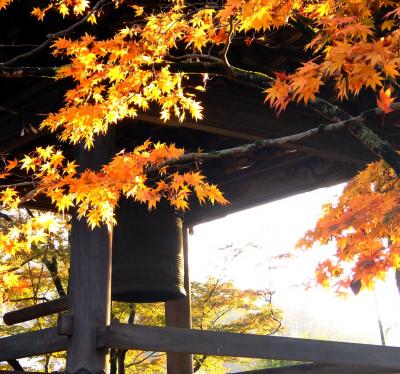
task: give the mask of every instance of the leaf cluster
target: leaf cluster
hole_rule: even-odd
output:
[[[370,164],[365,170],[361,172],[346,186],[337,203],[325,205],[322,217],[318,220],[315,229],[308,231],[298,243],[299,247],[310,248],[315,244],[327,244],[331,242],[335,244],[336,250],[333,258],[320,263],[317,269],[317,281],[324,286],[334,285],[339,293],[351,287],[358,291],[360,287],[365,288],[373,288],[375,281],[384,279],[389,270],[397,270],[400,266],[400,181],[391,168],[382,161]]]

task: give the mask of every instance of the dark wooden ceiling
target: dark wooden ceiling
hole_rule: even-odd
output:
[[[299,193],[345,181],[353,176],[376,157],[346,131],[323,134],[294,143],[239,157],[204,163],[202,168],[212,182],[219,185],[232,204],[225,207],[199,206],[194,201],[192,210],[186,215],[187,222],[191,224],[217,218],[229,213]],[[189,120],[179,125],[176,121],[161,122],[156,110],[141,113],[135,121],[125,121],[117,126],[117,148],[130,148],[148,138],[158,141],[174,142],[188,150],[194,151],[200,148],[206,151],[215,150],[246,143],[259,139],[282,137],[309,129],[324,123],[325,119],[300,106],[293,105],[279,117],[263,103],[264,95],[255,89],[214,76],[207,84],[207,92],[201,95],[205,113],[205,119],[196,123]],[[50,79],[22,78],[18,79],[0,78],[0,153],[20,155],[29,151],[33,145],[57,141],[56,136],[38,132],[38,125],[45,114],[60,108],[65,89],[72,86],[72,82],[56,82]],[[291,69],[303,52],[301,47],[304,41],[292,28],[275,35],[281,46],[279,50],[256,44],[249,48],[234,44],[229,57],[237,66],[265,71]],[[15,3],[10,9],[11,13],[0,12],[0,44],[40,43],[48,32],[54,32],[68,24],[68,20],[39,25],[28,16],[29,10],[27,4],[24,15]],[[395,125],[396,119],[389,116],[384,123],[367,123],[396,147],[400,145],[400,133]],[[19,61],[15,65],[26,66],[56,66],[63,63],[48,56],[48,50],[33,57]],[[375,105],[370,97],[366,95],[348,104],[346,109],[354,115],[365,108]],[[115,16],[106,14],[106,22],[91,31],[100,36],[109,34],[115,26]],[[15,48],[0,48],[0,61],[4,61],[15,55]],[[327,86],[323,95],[329,99],[332,94]]]

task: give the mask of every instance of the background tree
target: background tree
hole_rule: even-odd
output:
[[[191,286],[193,325],[194,329],[244,333],[249,332],[263,334],[272,334],[283,330],[282,322],[283,312],[272,304],[273,293],[269,291],[243,290],[237,289],[231,281],[224,281],[211,277],[205,282],[192,282]],[[111,356],[114,361],[122,360],[126,365],[114,364],[115,372],[121,374],[124,370],[129,373],[165,373],[166,357],[164,353],[136,351],[115,351]],[[143,325],[158,326],[164,326],[164,307],[162,303],[148,304],[139,304],[129,305],[125,303],[114,303],[113,310],[114,317],[121,321]],[[216,373],[226,373],[226,365],[233,362],[251,367],[254,360],[202,355],[194,355],[194,372],[200,371]]]
[[[396,283],[400,290],[400,276],[398,270],[400,266],[400,212],[399,208],[400,196],[400,188],[399,179],[392,169],[382,160],[371,164],[346,185],[336,204],[325,204],[322,216],[317,223],[315,228],[306,233],[304,237],[297,244],[301,247],[309,248],[316,244],[322,244],[335,243],[336,251],[333,257],[322,262],[317,269],[317,281],[324,286],[334,285],[339,292],[351,288],[356,294],[363,288],[373,288],[375,280],[384,280],[389,270],[394,270],[396,274]]]
[[[18,251],[15,255],[3,254],[0,260],[0,266],[4,272],[5,283],[1,285],[1,297],[3,312],[30,306],[66,296],[68,279],[69,260],[68,223],[63,219],[50,214],[26,209],[21,209],[2,216],[0,223],[1,230],[5,230],[14,224],[22,226],[28,223],[33,223],[37,220],[48,220],[52,222],[51,235],[44,237],[38,242],[32,245],[30,251]],[[9,326],[0,323],[0,336],[7,336],[17,333],[36,330],[48,327],[54,327],[58,323],[55,315],[46,316],[21,325]],[[58,369],[64,358],[64,354],[54,353],[32,360],[32,369],[39,368],[47,372]]]
[[[238,290],[232,282],[209,277],[206,282],[191,282],[192,296],[193,328],[198,329],[237,332],[249,332],[265,334],[273,334],[283,329],[282,324],[283,312],[272,304],[272,291]],[[7,267],[7,274],[13,281],[2,291],[3,310],[11,310],[66,296],[69,262],[68,225],[61,217],[52,217],[59,224],[56,231],[46,238],[45,242],[33,246],[29,253],[22,251],[13,256],[3,256],[0,266]],[[136,373],[164,373],[166,365],[166,353],[136,351],[114,350],[110,354],[111,374]],[[113,302],[112,315],[115,320],[139,325],[158,326],[165,326],[164,303],[138,303],[134,304]],[[0,323],[0,335],[5,336],[57,325],[56,316],[52,315],[19,325],[9,326]],[[63,367],[65,358],[63,353],[47,355],[31,361],[28,369],[49,372]],[[230,358],[195,355],[195,371],[202,369],[217,373],[226,371],[225,364],[231,362]],[[2,218],[2,226],[8,227],[16,223],[23,224],[30,221],[31,216],[42,217],[42,212],[21,210]],[[250,365],[250,360],[238,360],[236,357],[235,362]]]

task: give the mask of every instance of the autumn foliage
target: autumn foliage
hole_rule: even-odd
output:
[[[324,286],[335,286],[338,292],[345,291],[351,287],[356,293],[361,288],[373,288],[375,281],[385,279],[388,270],[397,270],[400,266],[400,212],[399,208],[400,196],[400,181],[389,166],[382,161],[371,164],[354,178],[345,188],[336,204],[325,204],[322,216],[314,229],[306,233],[303,239],[299,241],[297,245],[309,248],[314,244],[327,244],[332,241],[336,248],[335,256],[319,264],[317,271],[317,281]]]
[[[90,149],[98,136],[103,135],[122,121],[136,118],[140,112],[156,107],[162,120],[176,119],[179,123],[190,117],[196,120],[203,120],[203,107],[197,96],[198,91],[206,91],[206,82],[213,73],[206,72],[210,63],[220,64],[227,79],[239,79],[238,73],[263,79],[262,87],[258,87],[264,94],[266,103],[279,114],[292,102],[311,106],[317,113],[322,114],[315,105],[323,86],[333,87],[334,101],[323,118],[332,122],[340,120],[334,113],[341,102],[352,99],[363,91],[375,94],[380,113],[390,113],[399,94],[398,79],[400,72],[400,8],[395,0],[233,0],[203,3],[180,0],[162,1],[157,7],[138,1],[122,0],[106,3],[113,8],[125,7],[128,18],[112,36],[103,39],[84,31],[68,35],[68,30],[49,36],[42,49],[51,43],[49,52],[61,62],[56,68],[56,79],[71,79],[76,86],[66,92],[64,105],[57,111],[46,116],[40,126],[41,130],[55,132],[62,142],[72,144],[79,143]],[[62,214],[75,205],[80,217],[86,217],[91,226],[115,224],[114,209],[122,195],[155,209],[160,199],[165,198],[177,209],[186,210],[190,195],[196,196],[200,202],[227,203],[221,191],[214,185],[206,181],[200,170],[182,171],[169,167],[185,153],[174,145],[148,142],[117,154],[99,171],[79,171],[79,165],[54,146],[40,147],[20,159],[7,162],[1,177],[5,178],[19,170],[32,179],[34,188],[26,195],[12,185],[3,188],[0,197],[4,209],[16,209],[21,203],[45,194]],[[237,69],[230,64],[229,48],[235,38],[248,48],[254,43],[266,45],[277,30],[301,27],[308,38],[303,57],[292,71],[280,72],[269,69],[262,73]],[[105,0],[95,3],[85,0],[49,0],[32,7],[30,14],[40,22],[45,22],[50,17],[60,17],[85,24],[101,23]],[[3,253],[26,251],[53,231],[51,224],[42,218],[33,218],[26,226],[11,228],[1,234],[0,240]],[[0,10],[19,5],[11,0],[0,0]],[[356,274],[368,284],[368,275]],[[19,59],[3,62],[0,66],[12,64]],[[202,77],[193,84],[192,74]],[[320,272],[331,277],[338,267],[328,273]],[[362,199],[353,193],[354,202]]]

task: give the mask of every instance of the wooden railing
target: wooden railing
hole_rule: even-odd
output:
[[[110,326],[96,328],[96,346],[100,349],[136,349],[167,352],[205,354],[210,355],[285,360],[292,360],[310,362],[315,364],[297,365],[286,369],[288,373],[306,373],[313,369],[317,373],[395,373],[400,371],[400,347],[395,347],[304,339],[284,337],[197,330],[182,328],[138,326],[118,323],[114,323]],[[72,332],[73,317],[67,314],[59,316],[59,328],[50,328],[0,339],[0,361],[4,361],[66,350],[68,343],[68,337]],[[254,373],[279,373],[279,369],[265,369]]]

